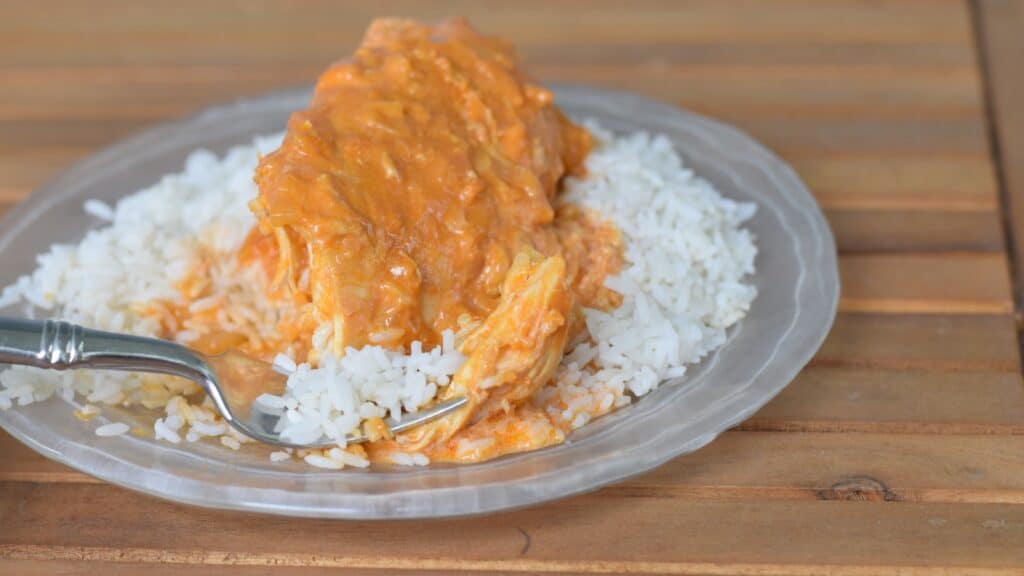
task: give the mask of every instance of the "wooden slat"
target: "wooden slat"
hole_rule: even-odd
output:
[[[898,434],[825,434],[774,432],[728,432],[702,451],[675,460],[652,472],[604,490],[636,496],[674,496],[697,500],[811,500],[848,498],[855,491],[862,492],[864,500],[914,502],[1024,503],[1024,480],[1020,479],[1019,467],[1024,461],[1024,436],[949,436]]]
[[[960,371],[990,371],[1017,372],[1020,368],[1014,320],[1008,316],[958,315],[954,316],[934,315],[842,314],[837,318],[832,331],[812,363],[819,366],[865,367],[895,369],[918,369]]]
[[[13,204],[27,197],[31,191],[56,175],[59,171],[89,154],[89,148],[63,148],[55,146],[31,150],[10,150],[0,155],[0,203]]]
[[[74,482],[79,483],[98,482],[98,480],[43,457],[20,443],[6,432],[0,431],[0,453],[4,454],[4,458],[0,463],[0,481],[39,482],[47,483],[58,482]]]
[[[47,10],[34,10],[31,5],[11,6],[0,28],[0,61],[20,64],[121,62],[174,63],[328,61],[351,51],[371,18],[383,14],[396,14],[428,20],[463,13],[484,30],[513,39],[517,45],[565,46],[716,43],[742,45],[897,45],[970,46],[971,36],[963,3],[947,2],[939,9],[929,3],[886,1],[869,10],[856,1],[832,2],[825,7],[807,0],[768,3],[744,2],[743,7],[709,2],[632,2],[628,11],[613,0],[587,2],[586,10],[573,5],[559,10],[546,1],[432,4],[412,0],[365,3],[306,2],[301,5],[270,2],[240,13],[235,7],[192,0],[169,6],[144,7],[128,1],[108,2],[102,19],[92,10],[72,1],[50,3]]]
[[[993,212],[998,209],[998,192],[991,161],[986,155],[943,154],[934,152],[919,155],[907,154],[896,155],[878,154],[792,154],[786,157],[826,209],[867,209],[895,211]]]
[[[1011,243],[1011,254],[1018,280],[1016,287],[1018,304],[1024,303],[1024,283],[1019,281],[1024,270],[1024,105],[1024,76],[1021,72],[1021,64],[1024,60],[1024,6],[1019,2],[1003,0],[981,0],[977,3],[978,23],[982,32],[981,47],[987,72],[989,99],[993,134],[998,153],[1008,221],[1007,233]]]
[[[601,564],[583,572],[556,566],[542,572],[512,568],[505,570],[432,570],[400,568],[353,568],[347,565],[331,568],[321,565],[283,565],[272,559],[245,559],[246,564],[224,565],[220,559],[211,563],[216,565],[216,574],[255,576],[272,575],[343,574],[347,576],[380,576],[384,574],[414,574],[426,576],[445,576],[455,573],[461,576],[519,576],[525,572],[574,576],[598,573],[614,576],[640,573],[630,567]],[[59,560],[0,559],[0,570],[8,570],[12,573],[29,576],[37,574],[56,575],[85,575],[100,574],[118,576],[123,574],[172,575],[210,574],[211,566],[202,564],[156,564],[153,551],[137,550],[126,553],[126,557],[148,557],[150,562],[82,560],[81,556],[102,555],[106,551],[61,549]],[[909,573],[922,576],[937,575],[945,576],[950,573],[946,568],[931,566],[857,566],[824,564],[806,565],[767,563],[751,564],[690,562],[686,563],[674,563],[657,573],[708,576],[749,576],[780,575],[815,576],[826,573],[833,576],[856,576],[903,575]],[[1019,574],[1014,568],[971,567],[958,567],[955,573],[960,576],[1001,576]],[[30,549],[18,549],[18,554],[28,554],[36,551]],[[198,563],[199,554],[188,559]],[[232,558],[232,562],[242,562],[237,558]],[[162,557],[159,562],[168,562]]]
[[[198,575],[207,576],[211,574],[211,566],[202,564],[163,564],[122,561],[82,561],[72,552],[73,560],[27,560],[0,559],[0,573],[22,576],[91,576],[97,574],[105,576],[137,576],[142,573],[148,576],[189,576]],[[280,566],[275,564],[261,565],[236,565],[217,565],[215,571],[218,576],[275,576],[337,574],[345,576],[380,576],[396,573],[388,568],[339,568],[335,570],[318,566]],[[458,570],[459,576],[522,576],[522,571],[494,571]],[[448,576],[452,572],[448,570],[427,570],[418,569],[402,572],[419,576]],[[581,576],[593,572],[559,571],[559,576]],[[608,575],[615,572],[603,572]]]
[[[783,66],[672,66],[655,64],[642,67],[616,67],[597,65],[568,67],[532,66],[531,70],[543,80],[578,83],[633,91],[710,115],[727,117],[739,123],[743,120],[771,117],[831,119],[836,118],[902,118],[955,119],[977,117],[982,106],[977,89],[978,79],[973,68],[902,69],[885,67]]]
[[[864,154],[869,152],[891,154],[911,154],[916,157],[928,152],[975,155],[987,151],[985,124],[980,118],[954,119],[938,122],[928,119],[881,119],[852,122],[828,119],[760,118],[747,119],[739,118],[737,124],[752,135],[785,157],[790,157],[815,152]],[[722,115],[723,120],[730,121],[732,116]]]
[[[335,570],[317,566],[241,565],[217,565],[215,570],[205,564],[164,564],[123,561],[82,561],[73,552],[67,555],[75,558],[58,560],[0,559],[0,573],[21,576],[90,576],[98,574],[105,576],[137,576],[141,574],[148,576],[209,576],[212,572],[219,576],[275,576],[337,574],[345,576],[381,576],[395,572],[386,568],[339,568]],[[469,571],[459,570],[459,576],[522,576],[522,571]],[[448,576],[452,572],[444,570],[417,570],[405,573],[420,576]],[[586,573],[573,571],[560,572],[559,576],[580,576]]]
[[[1010,314],[1013,308],[1005,259],[1002,254],[963,254],[948,254],[846,255],[839,260],[842,291],[840,310],[852,312],[919,313]]]
[[[0,573],[15,574],[22,576],[83,576],[93,574],[101,574],[105,576],[136,576],[142,574],[149,576],[178,576],[207,575],[211,573],[211,567],[200,564],[187,565],[179,564],[151,564],[128,562],[101,562],[97,561],[83,562],[77,557],[73,559],[53,560],[12,559],[0,560]],[[286,576],[294,574],[311,574],[318,571],[322,574],[324,569],[311,567],[243,566],[218,566],[216,571],[217,575],[234,576]],[[343,574],[357,576],[378,576],[382,572],[374,570],[352,570],[346,569]]]
[[[862,501],[765,501],[753,506],[744,502],[693,502],[682,499],[601,492],[493,517],[403,523],[306,521],[215,512],[161,502],[107,485],[27,484],[3,484],[0,499],[6,527],[0,534],[0,557],[31,558],[66,557],[113,561],[265,565],[457,570],[516,570],[534,573],[563,570],[650,573],[737,573],[753,573],[747,564],[761,565],[761,574],[804,566],[804,573],[824,572],[827,567],[853,564],[892,569],[901,566],[1009,567],[1024,561],[1024,548],[1013,544],[1024,538],[1024,507],[999,504],[866,503]],[[863,492],[842,493],[858,500]],[[162,547],[153,547],[155,533]]]
[[[111,118],[104,120],[90,119],[53,120],[23,119],[0,120],[0,155],[42,151],[46,153],[50,148],[55,146],[63,150],[76,148],[81,149],[92,149],[99,146],[109,144],[141,130],[150,123],[136,119]]]
[[[1018,373],[951,372],[920,370],[897,371],[893,370],[811,367],[806,369],[777,397],[750,419],[739,426],[741,430],[963,434],[1024,434],[1024,385]]]
[[[716,41],[712,39],[667,43],[647,43],[640,39],[634,42],[611,45],[593,43],[584,45],[530,44],[517,43],[517,50],[528,67],[544,65],[568,67],[598,63],[609,65],[656,68],[718,65],[777,66],[888,67],[909,70],[936,68],[962,69],[976,66],[973,47],[967,44],[932,42],[908,44],[868,44],[855,42],[828,44],[804,42],[801,37],[795,37],[789,43]]]
[[[947,120],[940,122],[921,120],[867,120],[858,122],[814,119],[759,118],[744,120],[738,124],[786,158],[814,152],[863,154],[872,150],[890,153],[910,153],[917,157],[926,152],[975,155],[987,149],[984,121],[976,118]],[[0,153],[40,149],[56,144],[62,148],[75,147],[93,147],[106,144],[144,127],[151,122],[133,118],[111,118],[105,121],[82,119],[0,119]]]
[[[805,117],[874,118],[890,116],[945,119],[980,116],[983,111],[974,67],[907,68],[878,66],[706,65],[655,63],[643,65],[562,65],[532,64],[528,68],[542,80],[626,89],[714,115],[728,114],[734,117]],[[3,70],[11,88],[0,102],[0,117],[33,118],[114,116],[148,118],[194,109],[210,103],[292,84],[309,83],[323,68],[319,63],[286,66],[96,67],[9,67]],[[71,83],[77,88],[71,95],[59,89]]]
[[[840,252],[918,252],[939,251],[1002,252],[1004,244],[1000,216],[997,211],[985,212],[959,212],[912,210],[905,211],[889,210],[874,210],[826,209],[825,213],[833,232]]]
[[[675,460],[650,473],[604,489],[610,495],[677,497],[692,500],[724,501],[799,500],[839,499],[848,495],[843,490],[867,492],[864,498],[890,501],[927,502],[1024,503],[1024,481],[1017,472],[1024,463],[1024,435],[925,435],[880,433],[836,434],[730,431],[701,451]],[[96,480],[66,469],[57,475],[39,459],[22,458],[17,467],[7,463],[0,465],[0,481],[88,484]]]
[[[748,431],[855,432],[874,434],[1005,435],[1024,435],[1024,386],[1018,373],[969,373],[918,371],[894,371],[811,367],[806,370],[777,398],[738,429]],[[46,482],[90,482],[94,480],[43,458],[4,434],[0,434],[0,452],[6,456],[0,463],[0,480]],[[774,449],[789,453],[791,449],[781,450],[786,441],[770,440]],[[763,447],[767,455],[774,452],[767,447]],[[1003,440],[994,440],[994,446]]]
[[[9,119],[37,118],[42,120],[67,119],[74,120],[101,119],[114,117],[153,122],[160,119],[190,113],[210,105],[283,88],[312,83],[325,66],[318,64],[296,65],[236,66],[112,66],[18,67],[2,69],[12,88],[0,97],[0,118]],[[72,83],[77,88],[70,94],[63,88]]]

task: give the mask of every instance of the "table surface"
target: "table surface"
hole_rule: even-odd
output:
[[[216,103],[310,80],[330,61],[351,52],[372,15],[398,14],[431,19],[466,13],[479,28],[515,41],[532,72],[544,79],[628,89],[734,123],[773,149],[794,166],[820,201],[837,237],[843,286],[839,317],[828,340],[811,364],[773,403],[705,448],[637,478],[585,495],[524,510],[467,519],[390,523],[295,520],[197,509],[127,492],[43,459],[0,432],[0,572],[14,574],[173,574],[303,572],[332,567],[350,574],[412,573],[639,573],[728,574],[1008,573],[1024,567],[1024,400],[1013,281],[1024,214],[1024,5],[1008,0],[966,2],[672,2],[668,1],[516,2],[187,2],[3,2],[0,34],[0,207],[15,204],[63,166],[150,124]]]

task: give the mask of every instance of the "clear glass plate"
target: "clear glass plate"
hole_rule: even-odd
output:
[[[96,421],[81,423],[61,399],[0,412],[0,427],[45,456],[112,483],[171,500],[203,506],[297,516],[341,518],[408,518],[465,515],[521,507],[594,489],[645,472],[677,456],[700,448],[725,430],[747,418],[786,386],[818,349],[834,319],[839,287],[834,239],[814,199],[790,167],[744,134],[721,123],[631,94],[572,86],[556,86],[557,103],[575,118],[593,117],[616,132],[649,131],[668,135],[691,167],[730,198],[755,201],[760,207],[750,224],[759,248],[755,281],[760,292],[748,316],[731,333],[726,345],[678,381],[670,381],[632,405],[596,420],[572,434],[564,445],[475,465],[433,465],[425,468],[325,471],[300,463],[269,463],[267,446],[247,446],[236,452],[210,442],[174,445],[131,435],[109,438],[95,437]],[[7,285],[34,267],[34,257],[55,242],[74,242],[100,223],[82,211],[83,200],[92,198],[114,201],[181,169],[188,152],[201,146],[220,153],[257,135],[281,131],[290,112],[305,105],[311,92],[305,87],[213,108],[187,119],[160,125],[103,150],[67,170],[0,220],[0,285]],[[101,416],[151,426],[154,412],[115,409]]]

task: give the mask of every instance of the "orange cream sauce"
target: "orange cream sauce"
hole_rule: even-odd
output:
[[[380,345],[400,350],[416,339],[428,348],[438,344],[442,330],[461,330],[467,362],[442,394],[469,396],[471,405],[456,414],[393,439],[383,439],[366,447],[371,457],[384,458],[391,451],[423,451],[437,460],[474,461],[560,442],[565,434],[527,401],[535,390],[549,382],[568,342],[584,330],[580,306],[611,308],[619,305],[619,295],[603,287],[604,279],[622,266],[622,244],[617,230],[579,207],[555,204],[560,182],[568,174],[580,175],[591,144],[589,132],[567,120],[553,104],[553,95],[521,73],[513,49],[503,42],[477,34],[461,19],[432,26],[402,20],[375,20],[354,56],[330,67],[319,79],[309,108],[292,115],[282,147],[261,160],[255,175],[260,195],[250,204],[259,221],[238,255],[243,263],[260,265],[273,280],[270,295],[309,311],[309,317],[289,318],[280,328],[281,342],[309,341],[316,326],[330,326],[330,347],[340,355],[346,346]],[[219,337],[236,345],[237,334]]]
[[[552,93],[529,82],[519,71],[511,48],[476,33],[460,20],[433,27],[401,20],[378,20],[370,26],[363,43],[351,59],[335,64],[320,77],[309,109],[292,115],[282,147],[262,160],[255,176],[261,193],[253,205],[263,233],[277,236],[292,281],[309,265],[311,298],[319,315],[335,323],[334,348],[375,344],[400,347],[418,339],[426,345],[437,344],[441,330],[456,328],[459,316],[483,317],[497,306],[500,285],[515,254],[526,245],[548,254],[558,252],[552,203],[560,178],[580,169],[590,141],[588,133],[566,120],[552,104]]]

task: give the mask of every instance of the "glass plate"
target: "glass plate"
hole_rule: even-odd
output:
[[[330,471],[314,469],[301,462],[271,464],[265,446],[247,446],[236,452],[210,442],[174,445],[131,435],[100,439],[92,431],[107,418],[151,426],[154,411],[113,409],[89,423],[78,421],[65,401],[58,399],[0,412],[0,427],[43,455],[101,479],[159,497],[202,506],[296,516],[343,518],[410,518],[467,515],[525,506],[586,491],[642,473],[708,443],[718,434],[750,416],[789,383],[820,346],[835,316],[839,286],[834,240],[818,205],[791,168],[746,135],[724,124],[631,94],[573,86],[556,86],[557,103],[575,118],[593,117],[616,132],[647,131],[667,134],[693,169],[730,198],[755,201],[760,207],[749,225],[756,236],[759,252],[755,282],[760,292],[748,316],[730,332],[727,343],[681,379],[668,382],[630,406],[596,420],[572,434],[563,445],[474,465]],[[257,135],[282,131],[290,112],[305,106],[311,91],[303,87],[213,108],[190,118],[160,125],[103,150],[63,172],[0,220],[0,286],[33,269],[35,256],[56,242],[75,242],[99,222],[82,211],[83,200],[94,197],[110,202],[157,181],[165,173],[180,171],[188,153],[201,146],[220,153]],[[16,315],[25,311],[9,309],[1,312]]]

